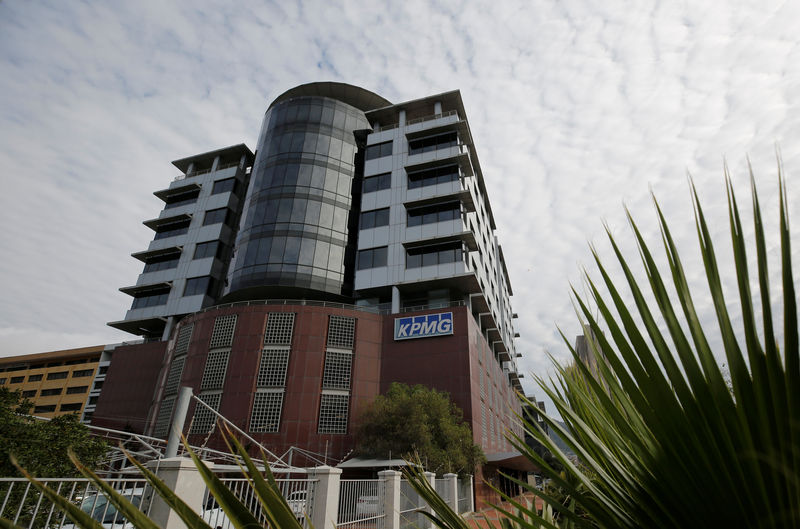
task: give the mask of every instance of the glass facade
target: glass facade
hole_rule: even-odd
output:
[[[355,157],[358,151],[354,131],[371,127],[362,111],[340,101],[324,97],[298,97],[278,102],[267,111],[263,123],[236,246],[237,250],[229,277],[229,293],[250,287],[277,286],[311,289],[338,295],[349,295],[348,288],[352,289],[354,256],[348,257],[348,246],[353,238],[351,226],[358,221],[351,219],[351,203],[353,199],[353,181],[356,174]]]

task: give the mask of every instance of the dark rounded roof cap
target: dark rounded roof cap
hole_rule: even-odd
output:
[[[364,112],[393,105],[390,101],[372,92],[350,84],[334,82],[314,82],[291,88],[279,96],[271,103],[269,108],[282,101],[296,97],[313,96],[327,97],[338,100],[357,108]]]

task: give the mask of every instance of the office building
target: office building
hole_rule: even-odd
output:
[[[339,460],[352,449],[359,409],[394,382],[418,383],[449,392],[472,427],[475,439],[501,468],[510,446],[502,434],[509,428],[521,433],[513,416],[521,411],[514,392],[521,390],[510,298],[512,290],[484,180],[459,91],[452,91],[395,105],[368,90],[340,83],[312,83],[288,90],[273,101],[266,112],[254,153],[240,144],[172,162],[181,172],[168,188],[155,193],[166,202],[160,216],[144,223],[156,232],[148,248],[133,255],[146,264],[135,285],[121,289],[135,298],[125,318],[109,325],[145,337],[147,344],[119,347],[95,416],[96,423],[119,428],[121,421],[141,424],[143,433],[166,435],[179,386],[191,386],[199,398],[278,454],[294,445]],[[192,404],[188,432],[204,440],[216,421],[212,412]],[[116,412],[128,404],[125,418]]]

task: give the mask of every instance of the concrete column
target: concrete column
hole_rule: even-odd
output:
[[[176,457],[178,448],[180,441],[180,436],[182,432],[192,395],[192,387],[185,387],[180,388],[174,407],[172,420],[168,437],[168,442],[165,451],[165,458],[171,458]]]
[[[218,166],[219,166],[220,158],[219,156],[216,156],[213,161],[212,164],[211,170],[212,172],[216,171]]]
[[[398,114],[398,122],[400,127],[401,127],[405,126],[406,122],[406,111],[404,110],[400,110]]]
[[[167,319],[164,330],[162,334],[162,341],[168,341],[175,324],[175,317],[170,315]]]
[[[436,474],[433,472],[429,472],[424,472],[426,478],[433,490],[436,490]],[[422,527],[419,529],[433,529],[434,527],[433,522],[426,517],[422,518],[422,516],[419,521],[422,523]],[[431,507],[423,500],[422,501],[423,505],[421,507],[427,512],[432,513]]]
[[[187,175],[191,174],[194,170],[194,166],[195,166],[194,162],[191,162],[188,167],[186,173]]]
[[[392,293],[391,310],[392,314],[396,314],[400,312],[400,293],[398,287],[394,286],[392,288]]]
[[[239,168],[240,168],[244,169],[246,164],[246,155],[244,154],[240,157]]]
[[[437,115],[441,114],[442,112],[442,105],[440,101],[436,101],[434,104],[434,114]]]
[[[202,513],[203,503],[206,486],[200,474],[191,459],[180,457],[151,461],[147,465],[169,488],[198,514]],[[185,529],[185,525],[177,513],[173,512],[157,493],[153,492],[153,499],[149,514],[150,518],[162,529]],[[213,469],[214,463],[205,463],[208,467]]]
[[[446,481],[445,488],[447,498],[450,506],[454,512],[458,512],[458,478],[457,474],[452,473],[448,473],[443,476]]]
[[[340,492],[340,487],[341,469],[334,468],[327,466],[321,466],[309,470],[308,475],[309,479],[314,480],[312,500],[313,504],[311,510],[311,523],[315,529],[335,529],[338,515],[338,504]]]
[[[383,529],[400,529],[400,502],[401,476],[400,472],[389,470],[377,472],[383,488],[384,511],[385,516]]]

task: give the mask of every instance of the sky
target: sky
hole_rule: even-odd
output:
[[[525,391],[539,394],[531,375],[552,375],[550,355],[563,362],[570,355],[558,329],[572,342],[580,330],[569,289],[585,293],[584,271],[597,278],[589,247],[594,244],[604,262],[613,265],[605,224],[634,264],[638,257],[624,213],[628,207],[649,243],[661,243],[651,193],[657,197],[678,243],[704,324],[713,325],[714,313],[706,292],[695,232],[687,174],[692,177],[711,226],[732,308],[735,279],[730,264],[723,164],[727,163],[741,205],[748,204],[750,159],[765,213],[770,258],[777,258],[777,148],[787,177],[790,215],[797,216],[800,122],[800,3],[788,1],[592,1],[584,0],[343,2],[325,1],[46,1],[0,0],[0,256],[0,357],[135,339],[105,324],[123,318],[132,300],[117,289],[135,283],[143,265],[129,254],[145,249],[154,234],[141,221],[156,217],[164,204],[151,193],[167,187],[178,173],[170,161],[234,144],[255,145],[264,111],[275,97],[295,85],[318,81],[346,82],[371,90],[396,103],[456,89],[461,91],[511,278]],[[800,242],[794,238],[794,263]]]

